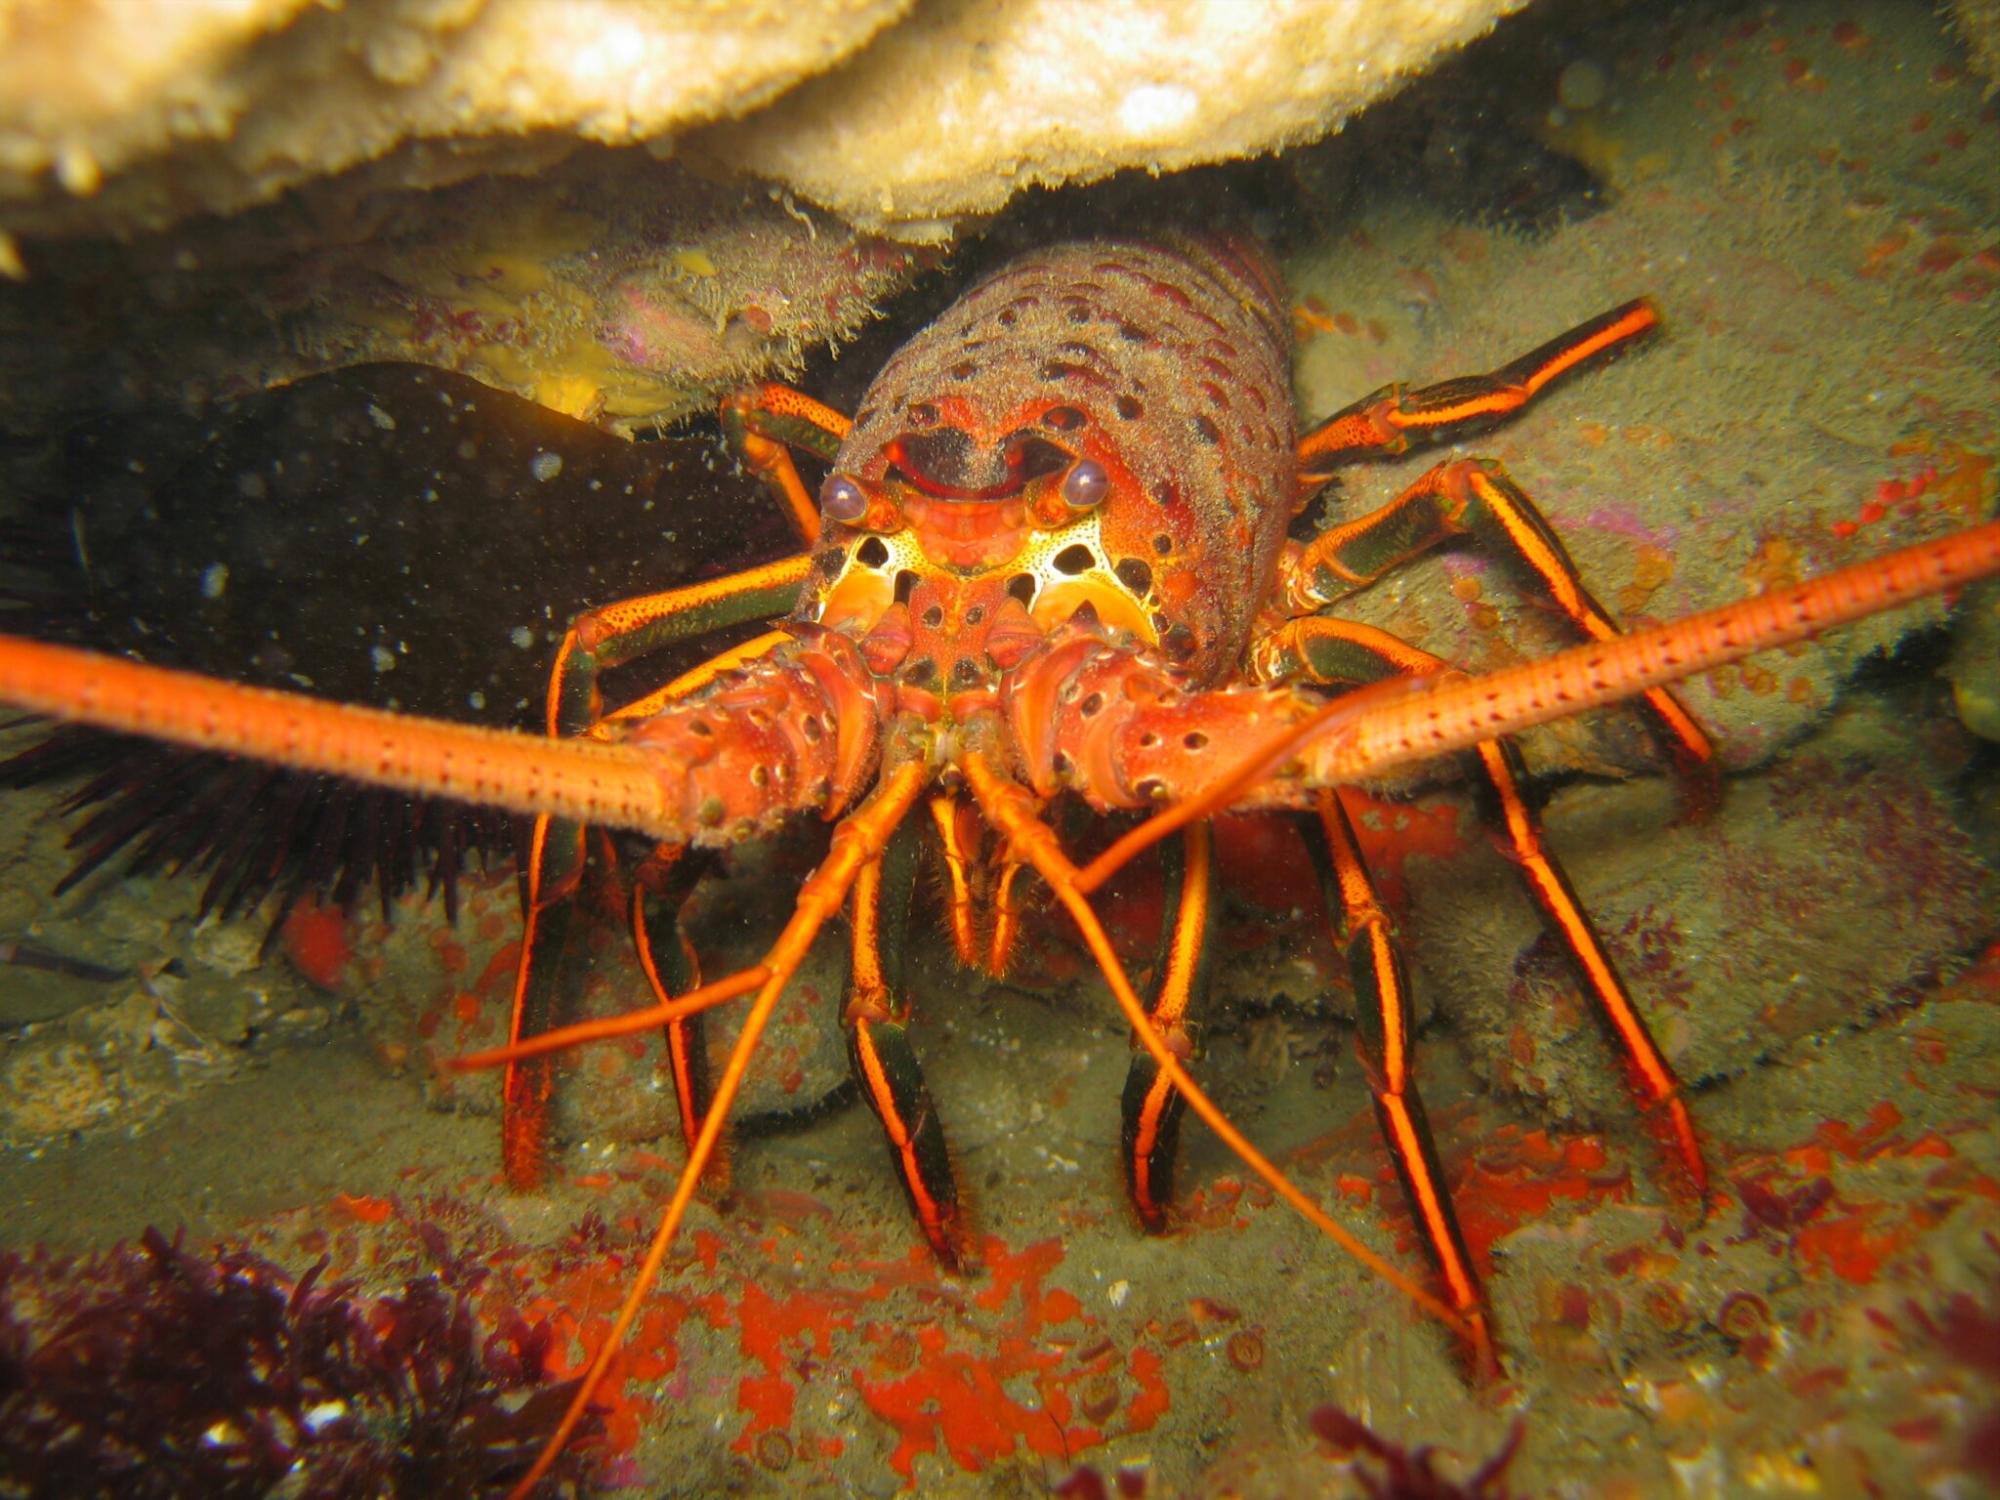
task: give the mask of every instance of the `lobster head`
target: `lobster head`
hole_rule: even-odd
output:
[[[906,345],[874,381],[819,493],[824,523],[802,617],[859,636],[872,666],[923,694],[986,693],[1027,650],[1072,621],[1115,643],[1152,648],[1207,681],[1235,662],[1272,575],[1296,485],[1284,323],[1258,259],[1204,240],[1167,246],[1115,243],[1060,247],[1013,262],[964,297],[944,318]]]

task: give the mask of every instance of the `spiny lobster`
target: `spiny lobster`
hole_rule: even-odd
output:
[[[947,1267],[968,1263],[965,1222],[940,1123],[906,1033],[895,936],[913,881],[908,813],[925,797],[944,848],[953,939],[963,961],[998,971],[1019,927],[1018,871],[1033,869],[1072,916],[1134,1035],[1120,1152],[1130,1196],[1147,1227],[1165,1223],[1180,1112],[1191,1107],[1253,1171],[1325,1233],[1459,1334],[1478,1369],[1497,1365],[1487,1314],[1413,1083],[1409,984],[1336,788],[1412,761],[1468,750],[1532,897],[1565,944],[1694,1193],[1706,1185],[1701,1148],[1680,1088],[1542,837],[1508,733],[1634,697],[1699,810],[1712,794],[1707,737],[1666,685],[1744,655],[2000,571],[2000,522],[1650,631],[1622,635],[1521,489],[1492,461],[1448,458],[1379,510],[1291,543],[1286,528],[1342,465],[1484,431],[1561,378],[1652,333],[1659,314],[1644,300],[1613,309],[1487,375],[1378,391],[1298,436],[1288,396],[1289,327],[1270,260],[1249,240],[1180,236],[1061,245],[1021,258],[973,289],[890,359],[852,420],[780,386],[725,401],[724,423],[812,544],[804,555],[715,582],[593,611],[568,632],[548,692],[550,740],[483,731],[239,687],[55,647],[0,640],[0,698],[39,712],[534,815],[514,1041],[463,1066],[508,1065],[506,1155],[517,1181],[537,1170],[547,1055],[581,1040],[667,1026],[688,1157],[632,1291],[542,1458],[514,1489],[526,1496],[569,1436],[640,1308],[718,1145],[758,1039],[813,936],[846,903],[854,962],[845,1014],[851,1059],[925,1236]],[[1378,1118],[1443,1286],[1438,1296],[1358,1242],[1233,1128],[1188,1072],[1214,894],[1208,817],[1246,805],[1309,811],[1357,994],[1359,1043]],[[1420,551],[1460,536],[1492,550],[1552,601],[1588,644],[1480,679],[1324,608]],[[835,823],[830,850],[760,964],[690,990],[678,981],[675,852],[738,843],[808,811]],[[639,829],[662,846],[635,886],[635,927],[661,1002],[621,1017],[546,1030],[553,965],[545,963],[593,826]],[[1140,998],[1088,900],[1138,850],[1170,838],[1175,877],[1156,993]],[[639,702],[601,716],[599,671],[721,624],[784,614],[780,625]],[[1042,814],[1059,795],[1150,815],[1085,866],[1072,861]],[[755,992],[720,1076],[708,1078],[694,1018]],[[789,456],[795,445],[830,465],[814,503]]]

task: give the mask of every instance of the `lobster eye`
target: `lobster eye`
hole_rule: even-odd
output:
[[[1109,477],[1104,468],[1093,460],[1083,459],[1072,466],[1062,483],[1062,494],[1065,501],[1072,509],[1089,510],[1101,504],[1109,493]]]
[[[824,514],[835,521],[852,524],[859,521],[868,509],[868,499],[861,487],[852,480],[839,474],[829,474],[822,484],[819,497]]]

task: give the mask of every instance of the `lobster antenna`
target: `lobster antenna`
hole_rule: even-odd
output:
[[[1665,624],[1564,650],[1548,657],[1475,677],[1456,671],[1389,679],[1344,695],[1280,731],[1236,764],[1220,781],[1131,829],[1076,875],[1077,890],[1092,892],[1139,852],[1175,831],[1232,803],[1246,789],[1294,757],[1304,760],[1312,786],[1344,785],[1628,698],[1761,651],[1811,638],[1823,631],[2000,573],[2000,521],[1988,523]]]

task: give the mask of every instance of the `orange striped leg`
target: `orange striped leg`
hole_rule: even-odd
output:
[[[1365,586],[1417,554],[1453,537],[1469,536],[1553,603],[1586,641],[1614,640],[1624,632],[1587,589],[1557,535],[1526,494],[1491,460],[1463,459],[1440,464],[1423,475],[1394,500],[1367,516],[1325,530],[1287,565],[1286,591],[1295,608],[1312,610]],[[1651,688],[1633,700],[1656,743],[1675,768],[1688,814],[1698,817],[1712,811],[1719,793],[1710,739],[1676,695],[1668,688]]]
[[[1325,789],[1317,794],[1318,823],[1331,859],[1329,909],[1341,912],[1341,940],[1355,992],[1358,1049],[1373,1098],[1379,1126],[1418,1226],[1440,1274],[1450,1304],[1469,1321],[1486,1323],[1484,1293],[1461,1231],[1416,1085],[1410,990],[1400,949],[1337,792]]]
[[[985,949],[978,928],[973,876],[983,830],[976,825],[976,814],[955,796],[939,795],[930,799],[929,807],[938,835],[947,880],[946,915],[957,962],[966,967],[980,967]]]
[[[759,476],[780,500],[809,544],[818,537],[819,504],[807,491],[789,454],[789,446],[800,446],[830,464],[851,426],[850,418],[783,384],[767,383],[731,392],[721,403],[721,419],[725,433],[751,471]]]
[[[529,1500],[585,1415],[657,1280],[706,1169],[716,1151],[751,1060],[778,1001],[826,920],[837,910],[862,867],[877,860],[921,790],[928,773],[920,760],[904,759],[887,765],[870,800],[838,823],[826,858],[801,887],[791,918],[758,965],[732,978],[756,984],[758,989],[715,1087],[715,1095],[658,1227],[610,1329],[571,1396],[560,1421],[526,1473],[507,1492],[506,1500]]]
[[[1698,1197],[1706,1194],[1707,1174],[1702,1152],[1676,1076],[1656,1045],[1593,925],[1542,836],[1539,817],[1526,792],[1527,776],[1517,751],[1505,740],[1486,740],[1474,746],[1489,816],[1505,838],[1506,851],[1550,930],[1570,952],[1590,996],[1625,1061],[1633,1091],[1648,1116],[1660,1122]],[[1361,686],[1395,676],[1432,673],[1443,665],[1440,659],[1379,630],[1351,622],[1314,618],[1291,622],[1256,647],[1258,665],[1265,671],[1289,670],[1329,684]]]
[[[1158,986],[1147,1013],[1155,1029],[1177,1058],[1187,1062],[1195,1050],[1187,1015],[1207,991],[1209,941],[1216,902],[1213,881],[1213,841],[1211,824],[1189,825],[1176,845],[1169,845],[1166,900],[1169,911],[1157,964]],[[1141,1222],[1149,1232],[1162,1232],[1167,1226],[1184,1099],[1136,1038],[1122,1099],[1121,1159],[1127,1188]]]
[[[957,959],[965,967],[978,968],[996,978],[1005,976],[1019,930],[1018,876],[1022,865],[1003,848],[996,848],[976,811],[952,795],[933,797],[929,806],[938,832],[947,878],[947,919]]]
[[[587,734],[601,713],[600,673],[607,668],[703,633],[790,610],[806,577],[807,559],[802,555],[699,584],[606,606],[583,614],[566,633],[551,674],[545,705],[546,730],[552,737]],[[572,900],[584,880],[591,842],[583,824],[542,814],[532,822],[522,863],[523,934],[515,980],[509,1042],[518,1044],[569,1020],[565,999],[578,993],[589,948]],[[502,1084],[502,1154],[506,1180],[519,1191],[533,1190],[542,1180],[553,1082],[553,1058],[539,1057],[509,1063]]]
[[[1567,877],[1545,845],[1539,815],[1526,796],[1526,771],[1518,752],[1509,741],[1486,741],[1476,747],[1511,861],[1516,865],[1532,899],[1577,963],[1587,990],[1626,1064],[1629,1084],[1648,1118],[1655,1122],[1681,1164],[1697,1201],[1706,1197],[1707,1168],[1680,1082],[1653,1039]]]
[[[655,998],[662,1004],[701,987],[700,962],[678,921],[686,901],[715,862],[711,851],[662,843],[634,870],[630,885],[628,915],[637,957]],[[712,1098],[712,1079],[705,1039],[705,1013],[668,1020],[664,1027],[667,1059],[676,1095],[679,1126],[684,1144],[693,1143]],[[729,1164],[726,1151],[720,1149],[708,1179],[711,1186],[726,1188]]]
[[[1322,422],[1299,438],[1297,452],[1302,495],[1309,495],[1346,464],[1365,457],[1399,455],[1413,446],[1458,440],[1491,427],[1515,413],[1556,380],[1650,333],[1660,325],[1659,314],[1649,300],[1638,299],[1599,315],[1491,373],[1455,378],[1413,389],[1397,384],[1382,388]]]
[[[861,868],[850,896],[852,964],[845,1014],[851,1065],[864,1097],[882,1125],[891,1156],[913,1212],[940,1263],[953,1272],[973,1269],[973,1236],[960,1196],[942,1123],[908,1035],[909,1009],[902,982],[904,935],[913,894],[918,842],[908,827],[890,842],[882,857]]]
[[[1197,1083],[1157,1030],[1125,974],[1122,962],[1080,885],[1083,871],[1067,858],[1053,830],[1040,820],[1041,800],[1032,790],[996,767],[975,723],[961,761],[969,787],[983,814],[1023,862],[1038,872],[1076,924],[1134,1035],[1195,1115],[1201,1118],[1239,1160],[1318,1230],[1414,1303],[1466,1338],[1475,1366],[1483,1372],[1496,1368],[1484,1318],[1468,1319],[1372,1250],[1331,1217],[1234,1126]]]

